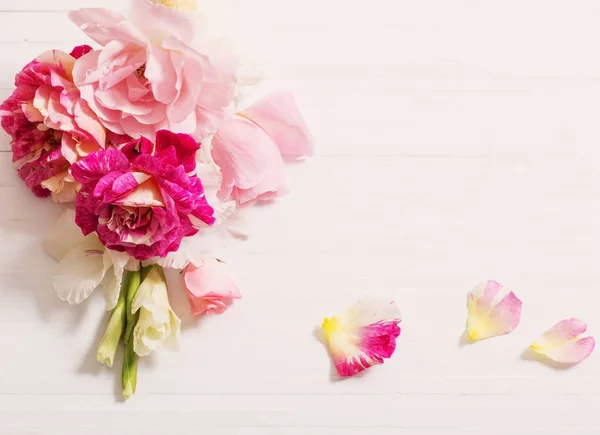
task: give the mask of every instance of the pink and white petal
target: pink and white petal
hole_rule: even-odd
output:
[[[295,160],[313,155],[314,150],[314,140],[296,103],[291,91],[277,91],[263,98],[243,111],[242,115],[252,120],[267,132],[277,145],[283,157],[290,160]]]
[[[398,325],[401,321],[401,315],[393,301],[369,297],[360,301],[333,317],[325,319],[322,326],[326,343],[338,372],[342,377],[352,376],[374,365],[381,364],[394,353],[396,346],[396,340],[402,331]]]
[[[477,286],[469,293],[467,302],[468,308],[467,330],[470,340],[480,340],[510,333],[517,327],[520,321],[522,303],[514,293],[498,282],[490,280]]]
[[[104,248],[97,238],[95,233],[86,237],[83,243],[79,244],[73,249],[60,261],[58,269],[53,279],[53,284],[57,294],[60,299],[71,304],[79,304],[89,297],[94,290],[99,286],[104,277],[105,271],[103,259]]]
[[[536,342],[531,345],[531,349],[540,354],[544,355],[557,362],[567,364],[575,364],[580,362],[587,358],[592,352],[595,346],[595,339],[591,337],[580,338],[587,331],[587,323],[574,318],[561,321],[543,334]]]
[[[59,261],[69,254],[73,249],[85,240],[85,236],[81,233],[81,229],[75,224],[75,210],[71,209],[66,209],[58,219],[55,226],[43,241],[43,247],[45,251],[55,259]]]

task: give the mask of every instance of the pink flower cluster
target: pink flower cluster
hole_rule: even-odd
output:
[[[13,163],[21,179],[35,195],[75,205],[75,221],[85,236],[94,233],[108,250],[124,252],[140,261],[160,258],[178,250],[182,240],[215,223],[219,204],[252,205],[259,201],[270,200],[286,191],[284,161],[300,159],[312,153],[312,138],[291,93],[286,91],[275,92],[244,108],[237,106],[237,59],[196,32],[190,16],[157,0],[132,0],[131,12],[127,17],[117,12],[99,8],[72,11],[68,16],[97,46],[78,45],[68,54],[58,49],[43,53],[27,65],[16,75],[14,92],[0,107],[1,125],[12,138]],[[220,262],[208,261],[188,269],[187,289],[196,312],[222,312],[229,301],[239,297],[239,290],[223,275]],[[202,145],[208,148],[202,158],[217,169],[218,186],[208,195],[197,171],[197,154]]]

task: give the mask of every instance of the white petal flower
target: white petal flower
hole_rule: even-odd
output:
[[[180,333],[180,320],[172,310],[169,303],[166,282],[160,266],[152,266],[137,291],[132,303],[131,310],[133,315],[139,311],[139,317],[133,333],[133,348],[136,354],[141,357],[149,355],[153,351],[161,347],[167,347],[176,348]]]

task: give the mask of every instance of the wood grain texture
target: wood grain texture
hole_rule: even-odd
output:
[[[58,301],[50,285],[55,263],[42,252],[40,243],[62,209],[31,196],[12,170],[8,136],[0,134],[0,286],[3,295],[0,310],[0,435],[140,434],[191,433],[222,435],[574,435],[600,434],[600,366],[598,353],[577,367],[565,371],[523,355],[529,343],[558,320],[575,315],[589,322],[591,334],[600,334],[598,267],[600,260],[600,131],[597,126],[600,115],[600,3],[590,0],[508,0],[501,2],[474,0],[373,0],[362,4],[332,0],[230,0],[244,29],[277,64],[277,71],[295,84],[299,100],[318,139],[317,156],[304,164],[289,166],[291,194],[275,204],[246,211],[239,222],[251,236],[248,241],[227,240],[219,251],[230,264],[245,297],[222,316],[192,320],[176,274],[169,275],[172,304],[184,321],[180,352],[160,352],[141,362],[137,397],[125,404],[117,400],[119,374],[95,363],[95,348],[106,320],[101,296],[73,308]],[[370,292],[393,294],[404,312],[403,330],[395,356],[388,363],[354,379],[335,382],[327,353],[314,334],[322,318]],[[69,8],[91,6],[124,7],[121,0],[22,0],[0,2],[0,100],[10,95],[14,73],[40,52],[52,48],[68,49],[87,40],[65,17]],[[522,325],[511,335],[471,345],[460,345],[466,314],[466,292],[480,280],[497,279],[515,290],[524,302]]]

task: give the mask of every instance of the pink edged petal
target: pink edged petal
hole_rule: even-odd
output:
[[[402,331],[398,325],[401,321],[401,314],[393,301],[369,297],[359,301],[335,316],[325,319],[322,326],[325,340],[339,375],[345,377],[352,376],[374,365],[383,364],[384,360],[392,356],[396,348],[396,340]]]
[[[222,262],[213,258],[207,258],[197,266],[191,263],[186,267],[183,273],[184,284],[192,309],[192,315],[209,314],[220,314],[224,312],[234,299],[241,299],[241,292],[237,286],[230,277],[227,270],[227,266]]]
[[[561,321],[543,334],[536,342],[531,345],[531,349],[559,363],[570,364],[576,364],[587,358],[592,352],[595,346],[595,340],[592,336],[583,338],[580,336],[585,333],[587,329],[587,323],[574,318]]]
[[[86,102],[82,100],[78,100],[74,105],[74,118],[79,131],[83,131],[88,136],[96,142],[100,147],[104,148],[106,143],[106,132],[104,128],[89,108]]]
[[[493,337],[510,333],[517,327],[520,321],[522,302],[517,298],[515,294],[498,282],[490,280],[475,287],[468,295],[468,309],[467,332],[470,339],[475,341]]]
[[[293,95],[290,91],[279,91],[265,97],[243,111],[242,115],[250,119],[264,129],[278,146],[283,158],[291,160],[295,160],[313,155],[314,140],[298,108]]]
[[[71,167],[71,171],[74,178],[79,182],[83,184],[99,180],[106,175],[112,172],[127,171],[131,166],[125,155],[121,151],[114,149],[108,149],[108,150],[96,152],[89,155],[82,160],[78,162]]]

